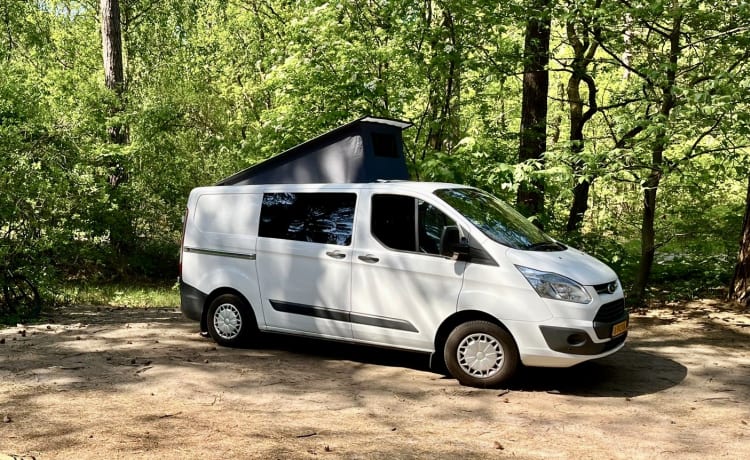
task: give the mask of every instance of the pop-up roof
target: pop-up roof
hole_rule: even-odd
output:
[[[409,180],[403,149],[402,130],[413,125],[408,122],[367,116],[346,124],[224,179],[216,185],[276,184],[291,183],[353,183],[372,182],[380,179],[387,180]]]

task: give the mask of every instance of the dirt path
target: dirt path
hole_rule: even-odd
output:
[[[79,308],[53,317],[48,325],[0,329],[0,454],[38,458],[326,458],[696,458],[750,459],[750,316],[712,302],[694,302],[679,312],[661,310],[635,316],[627,348],[612,357],[570,369],[528,369],[506,390],[480,390],[460,386],[455,381],[429,371],[421,355],[268,336],[255,349],[222,349],[197,334],[197,326],[184,320],[175,309],[125,309]]]

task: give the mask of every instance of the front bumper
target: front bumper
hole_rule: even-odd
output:
[[[629,325],[629,315],[625,308],[624,299],[622,298],[604,304],[599,308],[592,324],[595,337],[591,336],[586,330],[580,328],[543,325],[539,327],[545,341],[551,350],[558,352],[579,355],[600,355],[614,349],[623,344],[627,336],[627,325]],[[615,330],[615,326],[621,329],[622,324],[626,324],[625,330]]]
[[[548,326],[540,326],[541,331],[547,344],[551,350],[562,353],[567,353],[577,355],[600,355],[616,348],[625,342],[627,335],[627,331],[605,342],[594,342],[586,331],[578,329]]]
[[[551,305],[553,312],[557,314],[549,319],[539,322],[504,322],[514,336],[523,338],[518,341],[520,357],[524,365],[543,367],[569,367],[585,361],[601,358],[613,354],[622,348],[627,337],[627,328],[622,326],[629,323],[629,316],[625,308],[623,296],[619,292],[613,295],[603,296],[605,302],[597,307],[595,313],[585,309],[571,309],[571,306],[558,302]],[[570,312],[579,313],[578,318],[571,318]],[[614,325],[619,325],[616,331]]]

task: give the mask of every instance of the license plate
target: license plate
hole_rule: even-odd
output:
[[[615,337],[620,335],[626,332],[627,330],[628,325],[628,321],[627,320],[621,322],[614,325],[612,329],[612,337]]]

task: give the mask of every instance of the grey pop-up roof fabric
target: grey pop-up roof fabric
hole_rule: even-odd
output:
[[[293,183],[351,183],[372,182],[378,180],[409,180],[403,149],[402,130],[413,125],[409,122],[373,117],[363,117],[290,149],[218,182],[217,185],[278,184]]]

